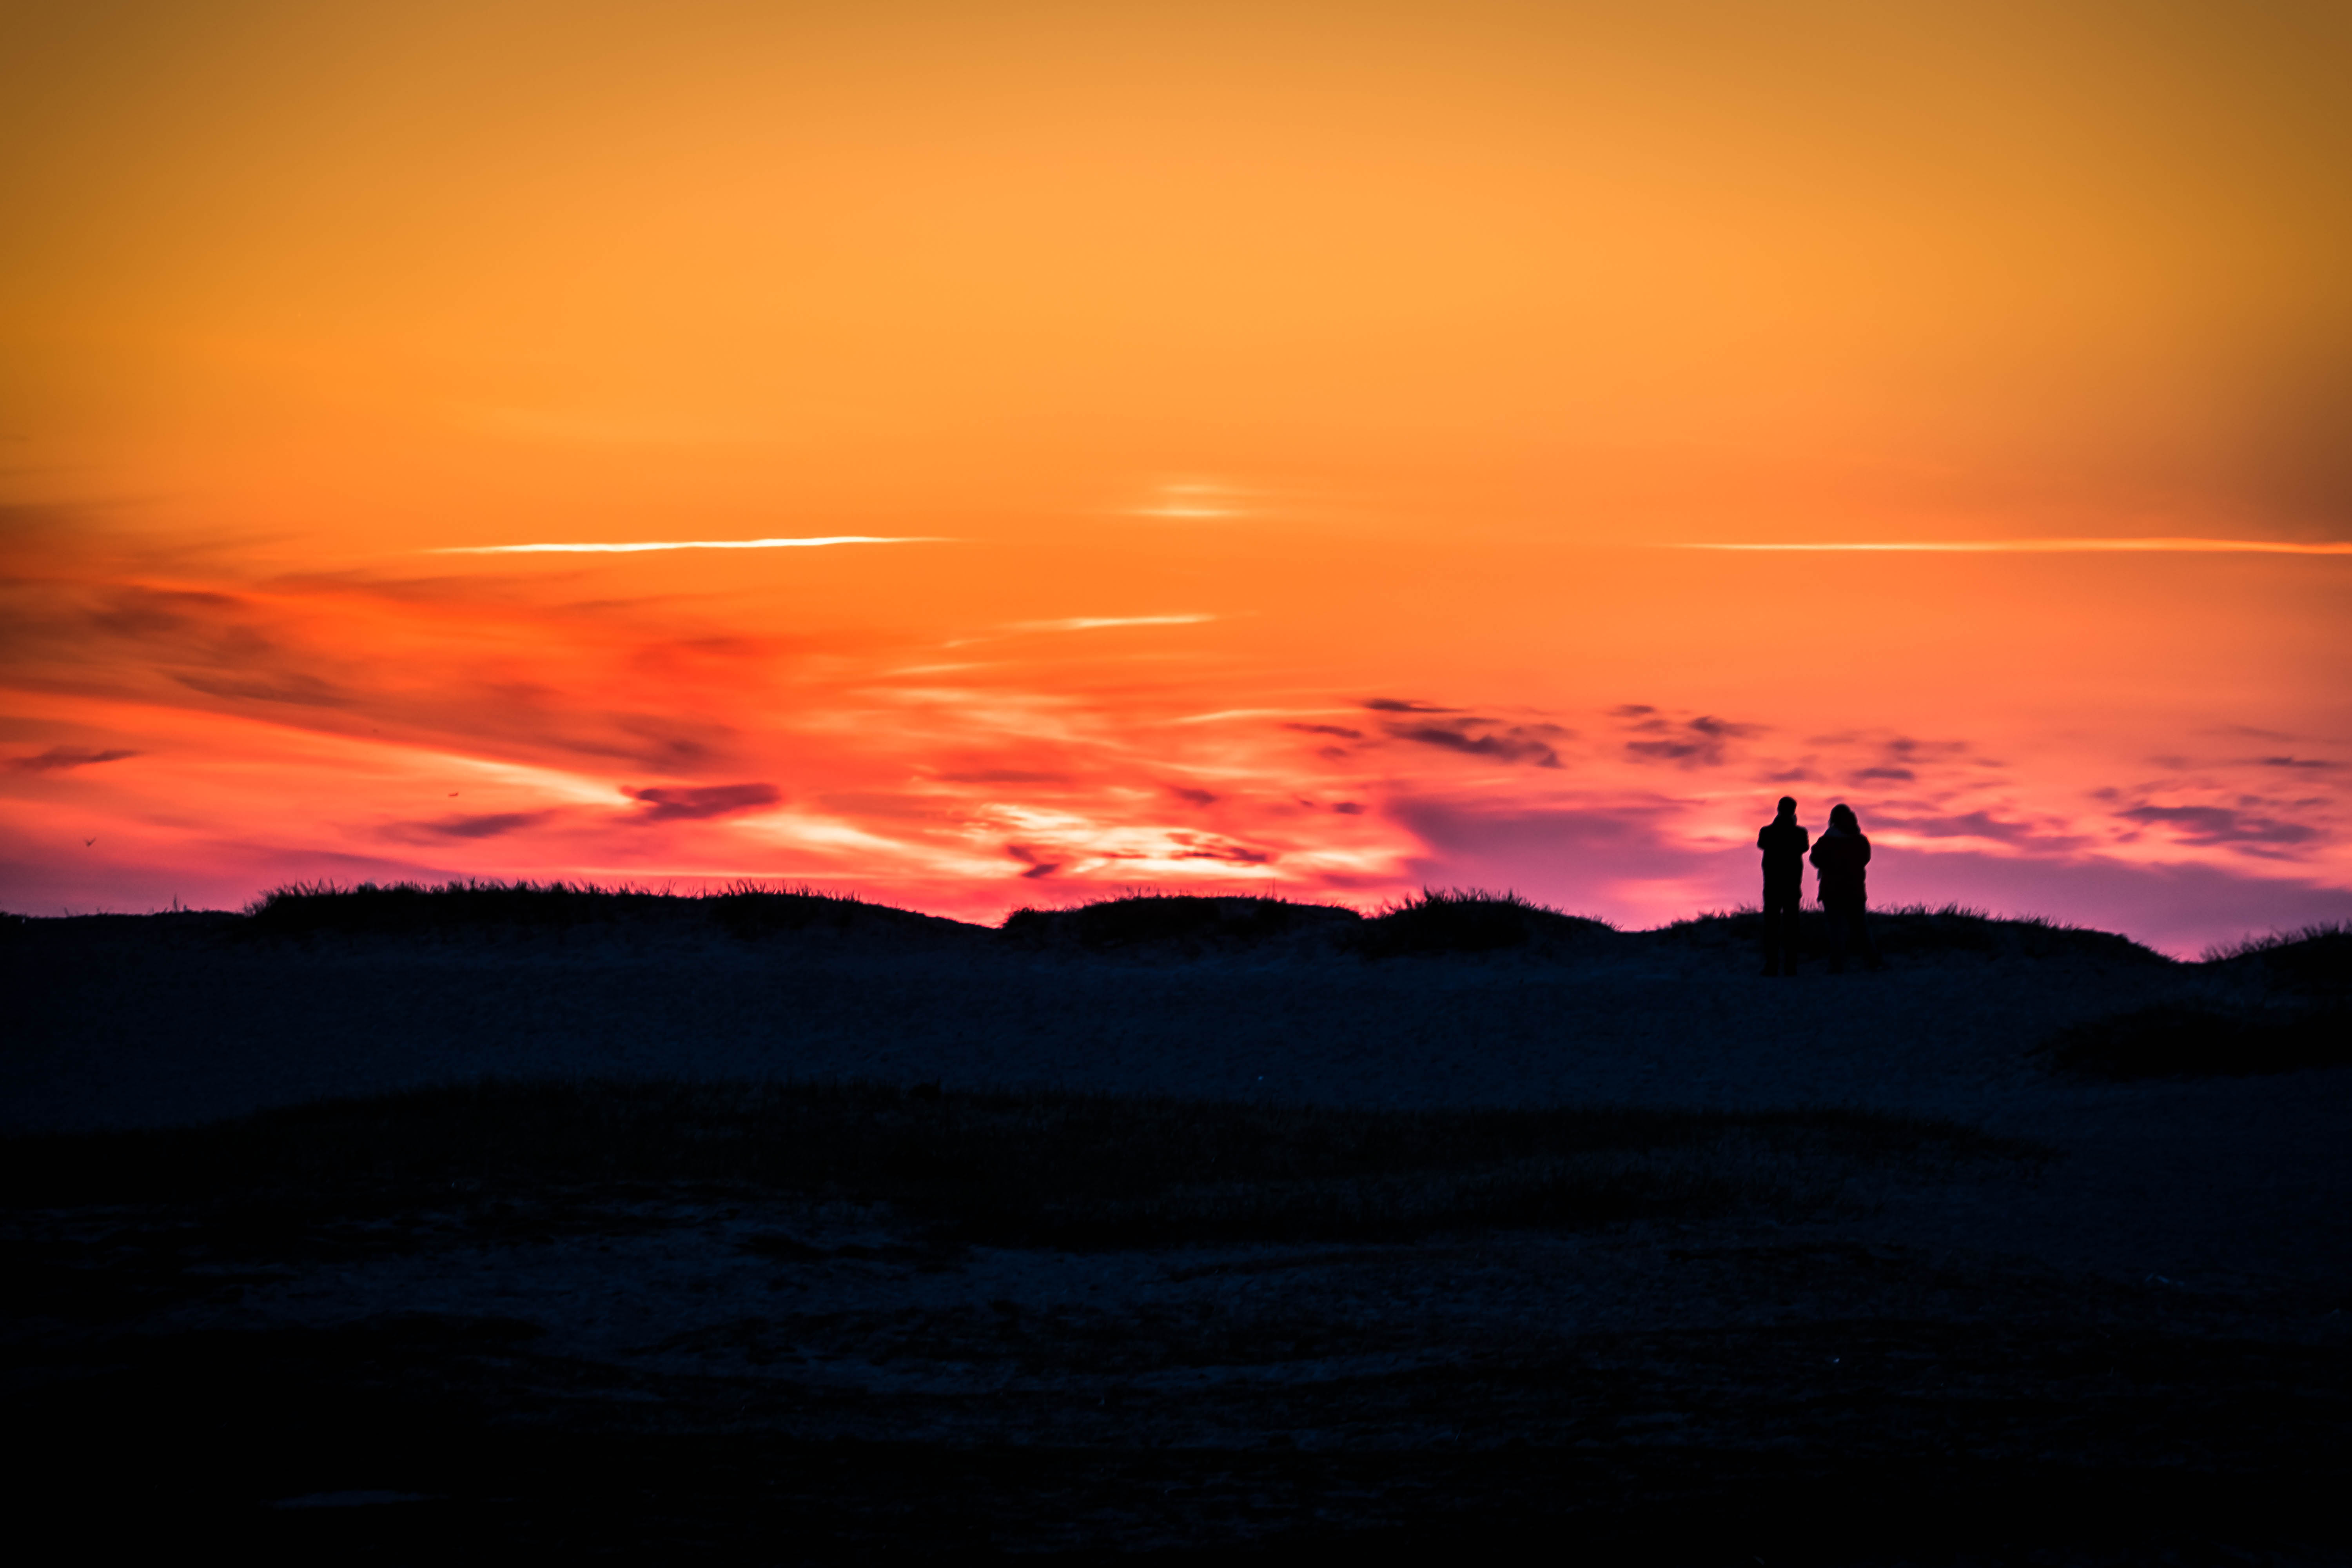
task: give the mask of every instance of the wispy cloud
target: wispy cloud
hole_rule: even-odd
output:
[[[1507,725],[1498,721],[1472,716],[1460,718],[1431,718],[1419,722],[1401,721],[1385,724],[1386,733],[1397,740],[1510,763],[1526,763],[1540,768],[1558,769],[1561,765],[1551,742],[1570,738],[1573,732],[1554,724]],[[1422,713],[1431,711],[1410,704],[1374,702],[1366,706],[1386,710]]]
[[[1249,515],[1248,494],[1239,489],[1211,481],[1174,481],[1160,486],[1151,500],[1129,509],[1129,515],[1179,521],[1220,520]]]
[[[808,537],[604,542],[538,542],[516,544],[436,548],[422,552],[440,554],[624,553],[687,550],[755,550],[918,542],[945,542],[952,541],[939,536],[812,536]]]
[[[383,830],[386,837],[402,841],[423,844],[446,839],[470,841],[499,837],[541,825],[557,815],[549,811],[534,811],[450,816],[436,820],[392,824]]]
[[[353,706],[356,697],[319,678],[296,671],[281,672],[275,679],[247,679],[193,674],[175,674],[172,679],[189,689],[211,696],[240,701],[260,701],[306,707],[336,708]]]
[[[2312,555],[2352,555],[2352,542],[2303,542],[2174,537],[2137,538],[2059,538],[1965,541],[1689,542],[1671,543],[1664,548],[1729,552],[2023,553],[2175,552],[2187,553],[2266,553]]]
[[[2263,853],[2258,847],[2283,847],[2308,843],[2323,837],[2319,829],[2305,824],[2287,822],[2227,807],[2207,805],[2165,806],[2145,805],[2116,813],[2117,816],[2138,824],[2168,826],[2181,843],[2197,846],[2228,845],[2251,853]]]
[[[660,786],[622,791],[642,808],[633,820],[648,823],[680,820],[707,820],[761,809],[782,801],[782,792],[772,784],[748,783],[740,784],[708,786]]]
[[[1350,709],[1333,707],[1290,708],[1263,707],[1236,707],[1174,718],[1168,721],[1173,725],[1195,725],[1251,719],[1310,717],[1351,711]]]
[[[1723,720],[1705,714],[1681,721],[1668,720],[1650,705],[1628,704],[1611,710],[1612,716],[1624,721],[1629,729],[1648,738],[1625,742],[1624,750],[1630,757],[1650,762],[1670,763],[1685,768],[1712,767],[1723,764],[1727,744],[1761,733],[1762,726]]]
[[[1208,612],[1149,616],[1086,616],[1011,623],[993,634],[954,639],[940,646],[950,647],[963,647],[1011,636],[1080,632],[1111,628],[1197,625],[1214,621],[1220,617]]]
[[[1112,617],[1074,617],[1054,620],[1017,623],[1008,629],[1023,632],[1071,632],[1116,627],[1190,625],[1206,623],[1218,618],[1213,614],[1176,614],[1171,615]]]
[[[92,750],[60,746],[35,755],[14,759],[9,765],[16,771],[38,773],[66,770],[127,759],[141,754],[135,751],[124,749]]]
[[[1540,768],[1556,769],[1561,765],[1554,749],[1541,740],[1530,739],[1525,728],[1514,726],[1496,733],[1476,734],[1468,727],[1482,721],[1455,721],[1450,725],[1434,723],[1413,726],[1392,726],[1389,732],[1399,740],[1507,763],[1528,763]]]

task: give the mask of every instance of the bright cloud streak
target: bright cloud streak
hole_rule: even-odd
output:
[[[1192,725],[1254,719],[1289,719],[1344,715],[1357,711],[1355,708],[1323,706],[1305,708],[1240,708],[1188,715],[1170,720],[1171,725]]]
[[[545,542],[503,545],[436,548],[423,552],[479,554],[526,553],[625,553],[687,550],[737,550],[824,547],[838,545],[951,542],[943,538],[919,536],[821,536],[812,537],[612,542]]]
[[[1055,620],[1021,623],[1012,629],[1025,632],[1065,632],[1131,626],[1192,625],[1211,622],[1218,617],[1210,614],[1181,614],[1176,615],[1117,617],[1074,617]]]
[[[2026,553],[2146,552],[2218,553],[2258,553],[2329,555],[2352,554],[2352,542],[2299,542],[2172,537],[2146,538],[2070,538],[1922,542],[1690,542],[1666,546],[1675,549],[1738,552]]]
[[[1213,614],[1201,613],[1158,616],[1087,616],[1012,623],[997,633],[987,636],[952,639],[940,646],[950,649],[1021,635],[1076,632],[1124,627],[1196,625],[1215,621],[1220,617]]]
[[[1200,502],[1171,501],[1136,509],[1130,515],[1177,520],[1220,519],[1243,515],[1238,509]]]
[[[1242,502],[1241,492],[1223,485],[1213,483],[1183,482],[1164,485],[1155,500],[1129,510],[1129,515],[1171,520],[1216,520],[1241,517],[1248,513]]]

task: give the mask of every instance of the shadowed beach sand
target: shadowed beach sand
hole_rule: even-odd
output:
[[[2103,934],[1924,913],[1881,920],[1887,970],[1760,978],[1749,919],[1627,933],[1508,906],[1440,912],[1425,929],[1248,900],[1143,900],[973,928],[859,905],[659,900],[589,918],[447,921],[173,916],[20,922],[9,930],[9,1247],[24,1285],[9,1327],[16,1416],[53,1434],[57,1495],[83,1497],[98,1456],[173,1475],[171,1506],[223,1535],[294,1549],[470,1539],[826,1558],[873,1550],[1223,1550],[1575,1527],[1604,1558],[1658,1547],[1691,1561],[2137,1560],[2159,1541],[2275,1561],[2326,1561],[2346,1541],[2315,1507],[2347,1429],[2352,1075],[2344,1066],[2134,1075],[2111,1060],[2158,1027],[2256,1030],[2341,1009],[2333,940],[2181,965]]]

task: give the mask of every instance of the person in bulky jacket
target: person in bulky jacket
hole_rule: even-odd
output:
[[[1775,818],[1759,832],[1757,842],[1762,856],[1763,889],[1763,974],[1794,974],[1798,947],[1798,923],[1802,888],[1802,875],[1809,841],[1808,832],[1796,819],[1797,802],[1791,797],[1781,797]]]
[[[1870,845],[1850,806],[1841,803],[1831,813],[1829,826],[1812,847],[1809,857],[1818,874],[1819,895],[1834,936],[1832,968],[1843,973],[1847,953],[1857,947],[1872,969],[1884,967],[1866,926],[1865,869],[1871,856]]]

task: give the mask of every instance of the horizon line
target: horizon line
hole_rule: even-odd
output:
[[[2319,555],[2352,555],[2352,542],[2302,542],[2158,536],[2126,538],[2066,538],[1963,541],[1860,542],[1672,542],[1664,548],[1725,552],[2042,553],[2102,552],[2268,553]]]
[[[338,896],[374,889],[411,888],[429,894],[471,887],[538,892],[566,889],[572,892],[701,900],[742,891],[809,897],[847,902],[985,930],[998,930],[1015,908],[1010,904],[995,926],[886,900],[893,893],[871,894],[774,871],[687,869],[651,874],[627,868],[581,867],[570,877],[558,874],[541,883],[531,878],[464,877],[444,873],[438,881],[405,879],[380,883],[369,879],[347,884],[287,882],[263,889],[239,908],[205,907],[180,901],[134,911],[95,905],[79,915],[68,906],[54,916],[16,911],[18,919],[148,918],[173,913],[249,917],[257,905],[279,893]],[[1171,894],[1156,888],[1129,883],[1121,894],[1045,908],[1031,903],[1017,908],[1065,913],[1099,903],[1162,897],[1245,897],[1350,910],[1368,921],[1381,918],[1381,906],[1361,907],[1339,889],[1285,887],[1271,878],[1276,886],[1272,894],[1211,890],[1249,885],[1238,880]],[[1979,908],[1954,900],[1938,906],[1923,900],[1872,908],[1874,916],[1957,916],[1995,923],[2041,924],[2118,936],[2150,951],[2172,956],[2152,940],[2096,925],[2080,925],[2032,912]],[[1700,906],[1654,926],[1622,924],[1604,915],[1580,914],[1539,902],[1532,906],[1547,912],[1595,921],[1622,935],[1652,935],[1677,926],[1757,913],[1757,905]],[[2326,922],[2307,922],[2296,928],[2273,923],[2265,932],[2249,925],[2238,940],[2206,943],[2197,959],[2175,959],[2181,963],[2210,963],[2270,937],[2294,939],[2321,929]],[[1102,891],[1100,885],[1075,882],[1057,884],[1073,895]],[[1516,894],[1473,887],[1457,890],[1490,899],[1510,899]],[[719,883],[722,886],[677,889],[677,881]],[[1005,889],[1007,900],[1021,898],[1021,889]],[[613,882],[590,880],[596,876],[618,876]]]
[[[811,536],[729,540],[705,540],[603,542],[542,542],[500,545],[430,548],[422,553],[525,553],[544,552],[624,553],[677,550],[809,548],[838,545],[954,542],[943,536]]]

